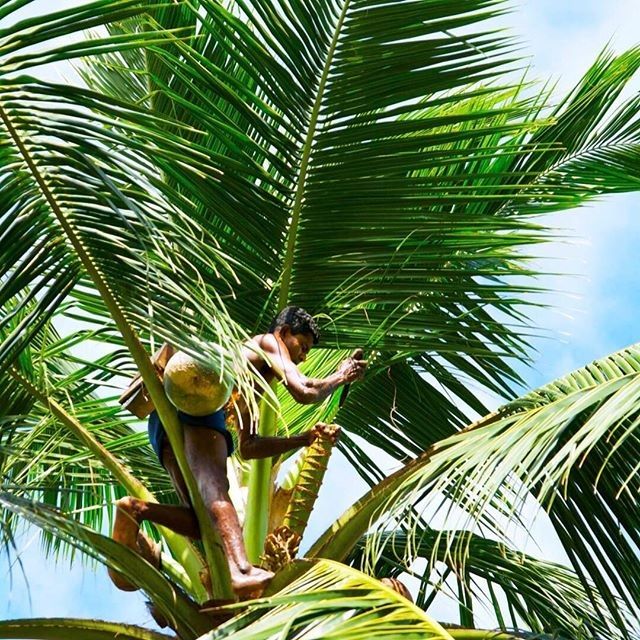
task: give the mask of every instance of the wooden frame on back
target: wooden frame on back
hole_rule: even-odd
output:
[[[154,406],[140,375],[136,375],[121,395],[118,402],[126,409],[138,418],[143,419],[147,417],[153,410]],[[161,380],[163,379],[164,371],[169,360],[177,350],[172,345],[165,343],[154,353],[151,359]]]

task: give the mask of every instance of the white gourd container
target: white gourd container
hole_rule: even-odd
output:
[[[233,387],[233,380],[228,367],[220,374],[222,358],[222,350],[216,345],[212,345],[213,349],[221,354],[214,367],[181,351],[176,352],[169,360],[164,372],[164,388],[169,399],[178,410],[193,416],[202,416],[214,413],[226,404],[231,394]]]

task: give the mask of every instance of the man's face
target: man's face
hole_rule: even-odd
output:
[[[292,361],[296,365],[304,362],[313,345],[313,336],[308,333],[304,333],[292,334],[288,326],[287,325],[281,333],[282,338],[289,352],[289,355]]]

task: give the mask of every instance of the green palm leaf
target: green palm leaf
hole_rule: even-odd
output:
[[[614,193],[638,188],[638,176],[632,159],[638,153],[640,138],[640,123],[638,119],[638,97],[619,101],[625,87],[640,66],[640,49],[636,47],[618,56],[607,49],[600,55],[570,95],[555,108],[551,115],[557,122],[551,129],[538,132],[532,139],[532,143],[546,145],[550,150],[536,157],[524,158],[514,168],[518,171],[533,171],[539,174],[536,180],[541,185],[541,195],[553,190],[554,195],[573,191],[575,197],[582,199],[605,193]],[[532,205],[544,207],[544,196]]]
[[[515,375],[498,355],[523,353],[523,344],[508,326],[495,322],[491,306],[518,319],[516,288],[499,280],[516,268],[514,247],[539,241],[541,229],[519,216],[523,211],[562,208],[596,193],[582,189],[583,181],[567,170],[553,182],[562,188],[539,190],[548,172],[575,157],[578,147],[631,144],[636,132],[629,121],[630,105],[611,115],[615,96],[637,67],[637,52],[605,57],[584,79],[584,95],[600,96],[588,117],[579,117],[587,98],[570,99],[552,114],[557,122],[528,137],[545,100],[526,100],[518,92],[483,86],[459,89],[507,44],[482,33],[463,39],[396,42],[381,35],[380,26],[392,17],[401,32],[417,36],[449,33],[453,27],[487,18],[500,3],[481,2],[466,6],[463,17],[454,6],[421,5],[421,12],[381,6],[362,8],[357,1],[312,8],[283,3],[284,23],[265,1],[251,15],[244,3],[234,4],[232,13],[205,2],[201,37],[154,50],[153,81],[165,98],[155,111],[201,129],[205,112],[221,118],[207,121],[217,136],[195,131],[187,139],[239,160],[247,153],[262,165],[269,164],[272,181],[225,183],[225,200],[213,202],[211,188],[200,182],[186,182],[184,176],[163,163],[166,179],[197,202],[221,241],[282,292],[291,272],[291,293],[281,294],[333,318],[325,331],[330,345],[387,345],[421,352],[418,365],[433,372],[452,367],[505,392]],[[260,292],[243,282],[242,291],[228,307],[245,326],[256,327],[276,302],[273,288]],[[115,93],[129,72],[108,60],[96,63],[95,81]],[[366,69],[379,69],[381,59],[395,75],[383,95],[374,88],[379,80]],[[400,98],[420,90],[414,82],[421,73],[432,81],[428,97],[403,104]],[[632,170],[618,173],[616,190],[636,188]],[[236,217],[237,202],[249,203],[244,213],[250,226]],[[242,148],[224,142],[231,134],[245,137]],[[372,401],[372,412],[388,414],[391,408]],[[608,116],[616,125],[594,134]],[[256,226],[261,228],[260,247],[250,236]],[[146,73],[145,61],[139,58],[136,73]],[[176,23],[159,16],[158,23],[169,28]],[[425,443],[424,436],[410,434],[409,441]],[[381,445],[391,452],[394,444],[382,438]],[[435,60],[451,60],[450,67],[435,65]],[[449,420],[459,421],[452,407]],[[379,36],[369,39],[368,28]],[[429,355],[437,352],[444,363]]]
[[[140,442],[115,425],[119,415],[92,405],[94,368],[78,361],[67,371],[34,372],[29,353],[63,302],[73,296],[83,313],[104,321],[105,341],[116,324],[152,391],[173,443],[180,433],[141,345],[166,337],[193,351],[206,353],[209,339],[225,343],[244,387],[249,383],[238,345],[289,300],[325,317],[324,335],[329,351],[315,361],[319,368],[333,366],[344,350],[363,345],[378,355],[369,380],[355,388],[337,420],[408,465],[377,486],[312,547],[312,553],[344,559],[375,518],[412,514],[413,502],[440,489],[484,525],[494,530],[529,489],[545,502],[602,620],[608,610],[627,628],[618,596],[635,612],[639,604],[633,494],[636,490],[635,373],[598,380],[534,410],[513,405],[460,436],[448,437],[468,422],[454,398],[483,411],[465,386],[467,379],[509,397],[516,376],[506,358],[526,358],[523,303],[534,289],[510,276],[531,276],[523,250],[545,239],[545,230],[531,215],[572,206],[598,194],[638,189],[637,99],[615,109],[615,98],[639,65],[639,51],[601,56],[574,94],[554,111],[545,110],[546,92],[529,98],[525,86],[507,87],[501,71],[514,67],[513,42],[481,23],[503,11],[498,0],[418,0],[244,1],[153,4],[124,0],[100,0],[85,6],[1,27],[0,76],[0,374],[16,363],[30,381],[55,382],[49,389],[57,407],[63,394],[110,447],[137,447]],[[41,407],[20,394],[7,415],[10,467],[25,489],[39,477],[26,452],[45,443],[39,463],[53,462],[56,443]],[[94,90],[57,86],[16,74],[41,63],[89,55],[97,56],[84,75]],[[313,412],[282,402],[286,426],[295,432],[319,417],[336,416],[336,399]],[[108,36],[52,47],[51,39],[108,24]],[[370,458],[346,437],[342,446],[370,480],[379,477]],[[63,478],[54,465],[51,502],[59,501]],[[32,428],[23,447],[15,447],[15,434],[25,435],[23,409]],[[10,21],[22,1],[0,8],[0,19]],[[79,466],[87,454],[72,446],[70,460]],[[106,381],[118,356],[100,362]],[[376,610],[363,613],[363,629],[380,616]],[[325,626],[342,630],[343,620],[330,614]],[[464,557],[468,545],[461,539],[454,550]],[[420,399],[433,408],[429,424]],[[480,496],[468,490],[479,477]],[[36,56],[29,47],[45,45]],[[79,470],[72,483],[83,485]]]
[[[370,454],[357,451],[356,444],[347,437],[352,433],[366,439],[368,443],[377,447],[400,462],[405,462],[417,456],[437,441],[453,434],[469,422],[464,412],[452,398],[467,400],[474,409],[485,409],[462,382],[442,365],[427,357],[421,357],[412,361],[414,366],[407,362],[401,362],[388,367],[372,368],[364,382],[354,386],[347,403],[335,420],[349,432],[339,442],[339,448],[349,456],[357,455],[359,462],[353,467],[372,484],[383,478],[374,463],[363,464],[365,458],[370,460]],[[418,362],[427,364],[420,370],[416,366]],[[367,467],[372,469],[374,477],[367,472]]]
[[[452,507],[442,497],[443,493],[468,512],[467,525],[479,523],[505,538],[501,514],[514,517],[530,491],[547,509],[586,592],[595,597],[594,586],[624,634],[630,633],[618,600],[632,612],[638,609],[637,506],[633,497],[637,492],[637,410],[640,387],[638,347],[631,347],[592,364],[505,407],[472,428],[443,441],[377,485],[325,533],[310,549],[309,556],[343,558],[376,519],[388,524],[403,516],[417,502],[426,497],[419,509],[439,509],[450,515]],[[442,542],[463,565],[469,553],[469,541],[450,532],[440,532],[436,549]]]
[[[457,628],[447,628],[447,630],[454,640],[554,640],[558,637],[545,634],[531,633],[524,631],[518,631],[515,635],[511,633],[507,633],[491,630],[484,630]],[[581,636],[578,636],[570,640],[580,640]]]
[[[125,491],[142,499],[155,501],[147,487],[149,482],[160,477],[159,487],[166,492],[168,483],[165,473],[149,454],[146,434],[135,434],[123,419],[123,411],[115,402],[110,406],[99,400],[95,390],[103,377],[112,375],[111,359],[122,357],[118,351],[90,363],[84,361],[82,369],[67,348],[83,338],[96,338],[94,331],[77,334],[70,340],[59,338],[55,329],[47,322],[43,331],[33,338],[28,350],[22,352],[19,365],[0,375],[0,380],[7,380],[9,392],[16,383],[20,392],[29,394],[29,413],[6,415],[0,437],[2,486],[16,495],[40,500],[45,505],[77,513],[79,520],[99,530],[103,527],[105,513],[111,519],[111,502]],[[166,558],[165,565],[179,583],[200,599],[207,598],[198,576],[202,563],[199,555],[184,538],[163,528],[159,528],[174,555],[189,575],[189,579]],[[13,536],[15,519],[11,511],[2,511],[1,518],[5,535],[9,540]],[[44,530],[45,549],[58,552],[61,540]]]
[[[482,30],[463,39],[448,35],[447,29],[472,25],[494,14],[493,2],[480,1],[461,6],[403,3],[400,10],[365,2],[281,3],[286,20],[280,20],[267,2],[231,5],[233,12],[216,3],[202,2],[200,38],[152,49],[154,69],[146,68],[153,88],[163,90],[169,99],[152,103],[167,121],[176,118],[195,129],[183,143],[186,151],[209,147],[223,173],[214,182],[160,157],[156,160],[168,184],[200,207],[222,248],[240,257],[267,287],[256,288],[257,281],[242,282],[242,297],[227,302],[231,313],[246,327],[255,327],[260,319],[291,299],[332,319],[327,344],[334,346],[384,345],[421,351],[432,347],[455,358],[461,350],[483,367],[497,356],[523,354],[519,338],[492,318],[486,306],[512,308],[511,301],[502,300],[491,280],[474,281],[464,275],[464,286],[448,282],[439,290],[434,286],[449,263],[465,264],[481,250],[484,258],[504,260],[516,246],[533,242],[539,233],[535,226],[506,217],[466,216],[460,225],[451,225],[450,208],[461,199],[488,202],[497,199],[499,184],[489,184],[468,196],[458,184],[461,171],[468,180],[467,149],[438,152],[442,144],[486,137],[487,126],[495,136],[520,136],[531,126],[520,118],[524,105],[517,101],[506,104],[502,90],[477,115],[464,104],[464,94],[445,95],[461,86],[495,76],[507,41]],[[428,151],[430,144],[436,151],[435,166],[458,159],[458,169],[427,197],[424,179],[414,172],[435,164]],[[425,109],[443,102],[462,105],[448,120],[477,123],[441,137],[442,115]],[[98,87],[122,86],[108,59],[97,71]],[[391,19],[410,39],[368,38]],[[357,193],[359,188],[373,192],[354,203],[336,201],[337,192]],[[393,79],[382,91],[375,77],[381,58]],[[432,94],[427,104],[415,101],[424,94],[419,82],[428,83]],[[487,250],[488,238],[504,235],[505,241]],[[266,469],[255,487],[266,485],[269,473]],[[389,166],[385,172],[375,168],[376,160]],[[385,196],[399,191],[408,195],[400,199]],[[326,243],[328,228],[337,241]],[[238,220],[238,205],[243,207],[244,220]],[[323,278],[312,277],[322,266]],[[132,22],[132,34],[141,27]],[[204,51],[215,51],[211,60]]]
[[[75,640],[110,640],[115,637],[125,640],[167,640],[169,636],[135,626],[95,620],[80,620],[65,618],[48,618],[44,619],[30,618],[32,619],[0,621],[0,638],[28,638],[40,640],[60,640],[64,639]]]
[[[603,612],[606,604],[593,589],[587,592],[575,573],[561,565],[540,560],[492,540],[473,535],[469,541],[468,556],[464,564],[458,564],[450,553],[447,545],[437,532],[426,530],[414,552],[418,557],[428,560],[436,559],[441,569],[435,572],[435,585],[433,581],[434,573],[427,572],[423,575],[415,575],[422,581],[415,602],[428,612],[437,594],[446,590],[445,585],[454,579],[459,582],[466,576],[468,592],[464,598],[470,606],[468,613],[483,607],[492,609],[502,631],[517,631],[524,623],[533,633],[565,636],[571,638],[624,638],[610,614],[600,618],[598,611]],[[398,531],[386,535],[379,543],[379,558],[371,570],[376,577],[396,576],[403,571],[408,539],[405,533]],[[349,559],[359,568],[367,555],[362,553],[368,543],[365,538]],[[625,626],[632,628],[632,620],[625,620]]]
[[[16,210],[25,209],[29,215],[16,218],[22,227],[21,242],[8,246],[3,286],[0,292],[0,306],[37,283],[35,290],[44,287],[48,294],[36,304],[30,318],[36,331],[75,284],[81,300],[90,301],[93,287],[100,296],[98,307],[109,310],[141,372],[171,440],[193,498],[196,511],[202,513],[203,538],[210,563],[216,564],[216,588],[225,593],[226,566],[213,543],[214,535],[182,453],[179,427],[174,410],[167,401],[136,331],[149,332],[157,321],[164,328],[180,307],[192,308],[194,297],[200,301],[220,297],[215,289],[208,292],[196,273],[185,287],[176,286],[176,269],[186,278],[193,262],[168,257],[167,247],[185,240],[184,251],[217,269],[218,264],[233,277],[226,260],[220,253],[194,244],[194,226],[178,208],[156,194],[152,185],[160,179],[156,171],[144,158],[139,147],[134,153],[125,135],[96,118],[88,125],[86,108],[77,101],[72,105],[69,95],[73,90],[47,94],[47,87],[24,78],[5,80],[0,91],[0,111],[9,161],[5,168],[9,185],[6,207],[0,218],[2,233],[15,232]],[[207,325],[220,342],[237,344],[234,359],[239,360],[239,334],[224,312],[224,305],[220,302],[218,315],[185,315],[186,336],[207,334],[202,325]],[[18,328],[0,348],[0,365],[6,366],[31,336]],[[42,271],[32,271],[33,251],[22,254],[26,246],[46,250],[51,245],[55,248]],[[60,13],[60,35],[72,33],[81,10]],[[108,48],[140,46],[140,37],[107,38]],[[29,29],[38,33],[37,24],[47,24],[47,20],[30,21]],[[220,339],[220,328],[224,337],[234,334],[234,340]],[[214,353],[199,341],[202,352]],[[158,233],[157,222],[167,234]],[[11,59],[14,69],[22,64]],[[58,59],[60,52],[52,52],[53,59]],[[71,45],[74,56],[80,50]],[[21,176],[19,184],[12,177]],[[140,261],[140,250],[146,258]]]
[[[409,331],[414,351],[434,346],[456,348],[454,340],[472,340],[458,319],[464,313],[470,326],[483,305],[470,302],[468,286],[499,304],[492,285],[466,282],[463,289],[441,280],[442,295],[457,296],[461,306],[440,307],[433,288],[440,274],[457,274],[448,263],[463,264],[475,253],[472,229],[486,236],[478,242],[489,265],[488,234],[519,228],[524,233],[510,235],[507,246],[532,242],[537,228],[507,219],[465,218],[458,228],[445,221],[446,198],[435,193],[427,197],[423,177],[412,174],[425,164],[436,167],[456,165],[467,174],[467,148],[430,156],[425,145],[432,144],[438,151],[442,117],[435,105],[445,103],[449,108],[447,123],[472,122],[452,138],[470,140],[487,137],[473,128],[491,127],[494,135],[521,132],[528,127],[517,120],[524,105],[496,89],[478,113],[464,102],[465,94],[442,94],[485,72],[490,58],[499,66],[502,41],[483,35],[466,39],[426,37],[491,16],[493,2],[479,1],[464,8],[436,5],[392,10],[357,2],[305,5],[281,3],[287,19],[280,22],[266,1],[249,9],[238,2],[233,15],[214,3],[204,3],[201,38],[152,51],[155,59],[167,58],[163,70],[155,69],[149,80],[162,84],[173,105],[163,101],[165,120],[179,115],[180,121],[198,129],[184,139],[188,149],[196,142],[224,152],[226,158],[246,161],[245,150],[261,164],[269,164],[271,179],[224,181],[224,192],[163,162],[163,175],[201,207],[222,246],[251,266],[267,286],[260,291],[244,281],[237,301],[229,300],[229,307],[244,326],[255,328],[289,298],[332,317],[326,341],[346,348],[381,342],[406,347]],[[365,38],[366,29],[378,30],[391,11],[401,30],[426,39],[413,44]],[[393,67],[398,79],[381,95],[371,89],[377,82],[366,66],[377,68],[381,56]],[[94,80],[114,92],[126,81],[126,72],[106,60]],[[422,103],[390,108],[423,90],[416,80],[423,74],[428,82],[435,106],[429,112]],[[373,144],[379,146],[386,163],[392,155],[406,164],[384,172],[371,170]],[[356,193],[360,185],[378,199],[379,214],[358,195],[355,207],[345,194]],[[213,136],[201,131],[204,114],[223,111],[227,121],[206,121]],[[422,193],[422,200],[381,198],[398,191]],[[220,143],[231,135],[246,137],[240,148]],[[508,332],[498,351],[512,352],[516,348]],[[434,233],[450,235],[451,244],[429,241]],[[437,180],[445,190],[456,189],[454,177]],[[451,252],[455,240],[464,238],[469,250]],[[488,355],[486,345],[475,340],[478,356]],[[382,330],[392,311],[394,331]],[[484,333],[489,341],[502,332],[496,324],[496,331]],[[238,203],[246,203],[241,221],[236,214]],[[342,160],[336,163],[325,154],[338,154]],[[402,269],[409,258],[414,264],[411,270]],[[451,57],[451,69],[439,66]],[[331,229],[333,241],[327,242],[326,229]],[[323,278],[313,277],[321,264]],[[334,203],[339,192],[345,206]],[[350,76],[348,89],[341,79]],[[503,259],[508,252],[495,249]],[[286,32],[287,44],[279,42]],[[477,52],[486,45],[484,57]]]
[[[0,497],[0,505],[20,515],[39,527],[45,528],[54,535],[62,537],[83,552],[108,565],[124,575],[130,581],[144,590],[161,612],[171,623],[181,637],[192,638],[198,637],[209,628],[210,622],[207,616],[199,612],[197,605],[163,576],[160,572],[145,561],[136,553],[111,539],[103,536],[56,511],[34,502],[1,492]]]
[[[288,636],[299,638],[337,637],[359,639],[369,638],[374,633],[376,638],[437,638],[441,640],[450,640],[451,636],[441,626],[404,598],[375,580],[351,568],[329,561],[320,561],[309,566],[302,565],[303,574],[279,592],[267,599],[253,601],[248,605],[247,612],[237,616],[205,637],[211,640],[230,638],[241,640],[275,639]]]

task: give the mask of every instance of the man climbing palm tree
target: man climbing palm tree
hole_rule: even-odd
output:
[[[228,481],[226,475],[226,458],[233,453],[233,441],[227,429],[225,409],[206,416],[195,416],[179,413],[184,432],[185,455],[202,497],[220,536],[229,565],[232,587],[238,596],[243,597],[260,593],[273,574],[251,564],[247,557],[238,516],[228,494]],[[297,369],[320,338],[316,324],[308,313],[299,307],[288,307],[279,313],[267,333],[255,336],[243,348],[250,366],[263,378],[263,384],[254,387],[257,400],[266,386],[278,377],[296,401],[302,404],[320,403],[338,388],[362,378],[367,364],[360,351],[342,362],[336,372],[324,379],[307,378]],[[198,522],[190,502],[187,487],[163,427],[154,411],[149,418],[149,434],[152,445],[160,461],[167,470],[183,506],[165,505],[144,501],[128,496],[117,501],[116,519],[113,534],[114,539],[137,551],[150,561],[158,565],[158,553],[154,551],[153,545],[139,530],[140,523],[145,520],[164,526],[180,534],[193,538],[201,537]],[[327,426],[320,423],[310,430],[293,437],[259,437],[246,399],[239,397],[234,401],[240,453],[244,459],[264,458],[278,455],[311,444]],[[115,585],[123,591],[137,588],[111,569],[109,573]]]

